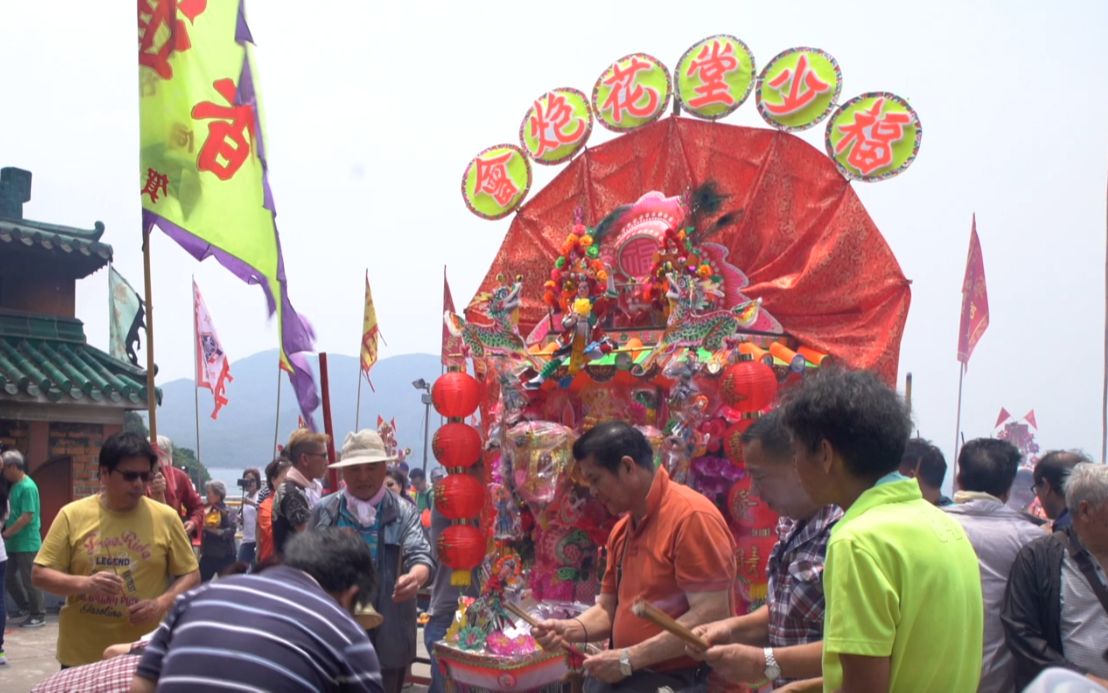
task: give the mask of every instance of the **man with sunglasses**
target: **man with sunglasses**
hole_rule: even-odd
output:
[[[98,661],[107,645],[134,641],[155,627],[178,596],[199,583],[198,564],[182,523],[173,509],[144,495],[158,459],[147,439],[124,431],[105,440],[99,454],[100,493],[66,504],[58,513],[35,560],[32,577],[35,587],[67,597],[60,615],[57,657],[64,668]]]
[[[275,554],[279,557],[283,555],[285,545],[291,537],[307,528],[312,508],[320,499],[318,479],[323,478],[329,463],[327,445],[329,439],[326,434],[312,432],[306,429],[298,429],[291,436],[285,449],[292,464],[283,483],[275,491],[272,514]]]

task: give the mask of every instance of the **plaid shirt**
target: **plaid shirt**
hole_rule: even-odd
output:
[[[141,654],[126,654],[90,664],[69,668],[59,672],[32,688],[32,693],[128,693],[131,689],[131,684],[141,658]]]
[[[776,528],[778,539],[767,564],[769,621],[768,644],[772,647],[782,647],[809,643],[822,640],[825,603],[822,580],[826,550],[832,527],[844,514],[835,504],[822,507],[810,520],[803,522],[781,518]]]

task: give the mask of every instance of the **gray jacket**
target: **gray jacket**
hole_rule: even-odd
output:
[[[984,493],[957,493],[955,505],[942,508],[961,524],[979,558],[984,610],[983,661],[979,690],[983,693],[1015,691],[1015,661],[1005,641],[1004,629],[1000,617],[1009,575],[1017,555],[1023,546],[1045,535],[1043,530],[996,498]]]
[[[382,625],[369,633],[382,669],[406,668],[416,658],[416,633],[417,607],[415,599],[398,604],[391,598],[398,578],[398,561],[403,547],[403,569],[405,573],[419,563],[435,570],[430,547],[424,534],[417,507],[388,491],[378,507],[378,550],[376,564],[376,592],[373,602],[375,608],[384,618]],[[327,495],[314,507],[309,525],[313,528],[332,527],[338,525],[342,492]]]

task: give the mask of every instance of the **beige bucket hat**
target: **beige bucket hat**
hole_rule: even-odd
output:
[[[398,457],[389,454],[381,437],[377,432],[370,429],[363,430],[348,434],[343,443],[340,455],[340,461],[330,465],[329,468],[335,469],[364,464],[395,461]]]

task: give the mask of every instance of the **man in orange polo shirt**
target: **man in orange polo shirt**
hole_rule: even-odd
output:
[[[564,642],[610,641],[611,648],[585,659],[586,693],[654,690],[666,686],[678,693],[706,692],[707,670],[685,655],[683,642],[631,613],[632,603],[641,598],[657,606],[689,628],[732,616],[731,588],[735,578],[734,541],[718,509],[702,495],[670,480],[665,468],[654,469],[652,449],[642,433],[625,422],[610,421],[599,424],[576,441],[572,452],[591,491],[613,514],[622,514],[607,541],[608,565],[596,604],[576,619],[544,621],[532,631],[544,648]]]

